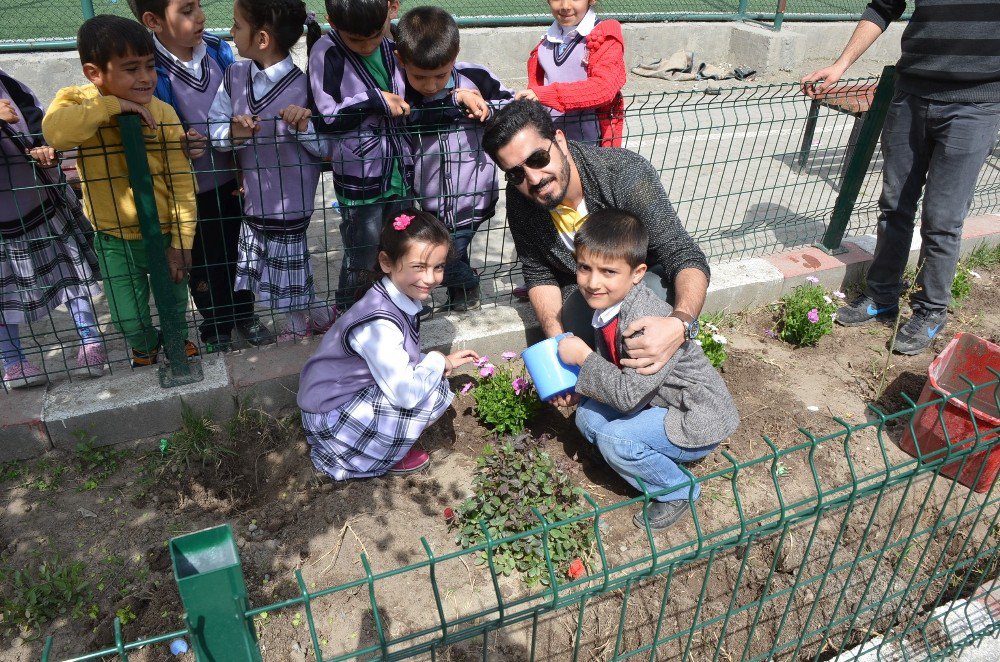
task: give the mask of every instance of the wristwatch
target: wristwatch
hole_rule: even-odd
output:
[[[700,326],[697,318],[691,316],[686,313],[674,310],[669,316],[679,319],[682,323],[684,327],[684,336],[686,340],[693,340],[697,338],[700,330]]]

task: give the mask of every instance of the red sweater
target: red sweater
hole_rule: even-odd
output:
[[[588,51],[587,72],[588,77],[584,80],[571,83],[556,83],[544,85],[545,73],[538,61],[538,45],[533,49],[528,60],[528,87],[535,93],[542,104],[562,112],[591,109],[597,110],[602,137],[601,147],[621,147],[624,121],[624,104],[621,90],[626,81],[626,70],[624,60],[624,43],[620,22],[613,20],[602,20],[597,23],[585,40]]]

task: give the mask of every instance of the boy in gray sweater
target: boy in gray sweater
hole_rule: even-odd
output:
[[[700,485],[681,487],[690,480],[676,463],[702,459],[738,427],[739,415],[728,389],[697,343],[697,321],[688,326],[688,339],[659,371],[649,376],[621,366],[621,358],[628,358],[621,333],[637,318],[669,316],[673,308],[642,283],[649,240],[645,226],[629,213],[607,208],[589,215],[574,237],[578,289],[592,310],[597,352],[577,336],[565,336],[559,343],[559,355],[565,364],[581,366],[576,392],[583,397],[576,413],[576,424],[587,440],[596,445],[609,465],[636,489],[640,479],[654,499],[644,513],[652,530],[669,527],[690,511],[700,492]],[[644,514],[636,513],[634,524],[645,527]]]

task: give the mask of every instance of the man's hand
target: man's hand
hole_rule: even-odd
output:
[[[56,155],[55,149],[49,146],[40,146],[28,150],[29,156],[37,161],[42,168],[49,168],[58,164],[58,159]]]
[[[468,118],[484,122],[490,117],[490,109],[488,104],[478,91],[466,89],[454,89],[455,103],[462,108]]]
[[[841,78],[847,68],[836,63],[834,64],[813,72],[803,77],[800,82],[802,92],[808,96],[813,98],[829,91]]]
[[[290,105],[279,112],[279,117],[287,124],[292,127],[298,132],[303,132],[308,129],[311,116],[311,111],[307,108],[295,105]]]
[[[6,99],[0,99],[0,120],[9,123],[15,123],[19,121],[19,117],[14,106],[10,100]]]
[[[382,91],[382,94],[389,108],[390,117],[408,116],[410,113],[410,105],[400,96],[390,92]]]
[[[631,323],[623,333],[626,348],[631,358],[621,359],[622,366],[635,369],[641,375],[652,375],[661,369],[684,342],[684,326],[682,321],[675,317],[643,317]]]
[[[258,116],[254,115],[238,115],[231,118],[231,137],[233,142],[239,144],[248,140],[261,130]]]
[[[514,96],[515,100],[524,100],[537,101],[538,98],[536,93],[530,89],[527,89],[516,92]]]
[[[564,364],[571,365],[582,366],[586,359],[593,351],[581,338],[571,335],[566,335],[558,342],[558,349],[559,357]]]
[[[196,159],[204,155],[208,147],[208,138],[193,128],[189,128],[185,134],[183,134],[181,140],[182,146],[189,159]]]
[[[118,98],[120,108],[122,113],[135,113],[139,115],[143,124],[150,129],[154,130],[158,127],[150,111],[146,106],[124,99]]]
[[[170,276],[174,283],[180,284],[188,274],[191,267],[191,249],[177,249],[169,246],[166,250],[166,255]]]

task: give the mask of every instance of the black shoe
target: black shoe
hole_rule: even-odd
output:
[[[900,327],[895,337],[893,348],[895,352],[906,355],[915,355],[927,349],[932,343],[934,339],[944,328],[947,322],[947,311],[930,312],[918,310],[914,312],[910,320]]]
[[[470,310],[475,310],[481,308],[480,287],[477,285],[469,288],[459,287],[448,287],[448,296],[447,309],[456,312],[466,312]]]
[[[252,318],[241,320],[236,322],[236,328],[249,344],[256,346],[260,346],[272,344],[276,341],[275,337],[255,314]]]
[[[870,297],[863,295],[854,299],[851,303],[840,308],[836,312],[835,322],[844,326],[856,326],[864,324],[876,319],[886,321],[894,318],[898,310],[898,304],[878,304]]]
[[[432,305],[424,304],[421,309],[418,315],[419,320],[424,321],[432,317],[435,311],[435,309]]]
[[[233,349],[233,342],[230,334],[224,333],[218,333],[203,339],[206,354],[228,352]]]
[[[649,503],[646,512],[648,516],[650,528],[654,530],[666,529],[676,523],[686,514],[690,512],[688,500],[674,500],[676,501],[661,502],[653,501]],[[633,517],[633,523],[640,528],[645,528],[645,521],[641,510]]]

